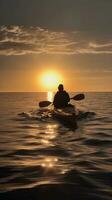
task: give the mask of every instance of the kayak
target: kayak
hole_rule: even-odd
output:
[[[54,109],[52,113],[52,117],[56,120],[60,122],[60,123],[66,127],[70,128],[71,129],[77,129],[78,127],[78,126],[77,122],[82,120],[85,119],[93,117],[96,114],[93,112],[89,112],[79,111],[74,108],[76,107],[67,107],[63,109]]]
[[[35,112],[28,113],[24,113],[24,112],[18,114],[18,116],[24,118],[22,119],[40,120],[44,121],[48,118],[51,118],[58,121],[58,122],[66,127],[74,130],[78,128],[77,122],[82,120],[85,119],[93,117],[96,114],[93,112],[87,112],[81,111],[77,111],[74,106],[68,106],[68,107],[61,109],[52,109],[54,110],[48,109],[40,109]]]
[[[63,125],[69,128],[75,129],[79,126],[77,126],[77,121],[76,112],[74,107],[67,107],[63,109],[54,109],[52,113],[52,117],[56,120],[58,121]]]

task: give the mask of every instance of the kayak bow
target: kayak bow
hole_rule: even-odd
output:
[[[55,119],[65,126],[69,128],[75,129],[77,128],[77,124],[76,115],[75,108],[73,107],[67,107],[63,109],[54,109],[52,113],[53,118]]]

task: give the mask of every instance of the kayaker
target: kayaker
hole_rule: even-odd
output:
[[[67,107],[69,104],[68,103],[70,100],[69,94],[64,90],[64,86],[61,84],[59,84],[57,93],[55,94],[53,104],[55,108],[61,108],[59,109]]]

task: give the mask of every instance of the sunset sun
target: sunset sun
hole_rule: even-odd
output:
[[[62,82],[62,78],[60,74],[58,72],[52,71],[48,71],[44,73],[43,73],[41,77],[41,82],[43,87],[49,91],[51,91],[52,89],[52,91],[56,89],[59,83]]]

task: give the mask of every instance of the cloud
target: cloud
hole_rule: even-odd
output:
[[[36,27],[30,26],[31,27],[19,26],[1,26],[0,29],[0,55],[7,55],[5,56],[13,55],[17,55],[38,54],[61,54],[65,55],[84,54],[112,54],[112,40],[110,40],[106,39],[101,41],[100,42],[98,38],[93,38],[89,37],[83,32],[76,31],[62,32],[57,31],[57,32],[46,29],[44,29],[40,27]]]

